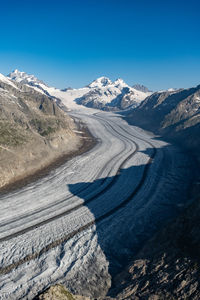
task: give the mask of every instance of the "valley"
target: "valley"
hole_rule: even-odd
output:
[[[1,29],[0,67],[0,300],[200,300],[200,75],[200,1],[195,0],[185,1],[94,1],[90,0],[60,1],[10,1],[1,1],[0,18]]]
[[[32,164],[30,152],[34,148],[36,157],[45,150],[45,158],[52,152],[59,163],[47,164],[47,172],[37,173],[26,182],[27,175],[23,173],[22,185],[18,180],[15,185],[11,184],[1,193],[0,230],[0,288],[2,299],[32,299],[52,285],[59,283],[75,294],[94,299],[126,299],[126,291],[135,297],[133,283],[126,279],[125,284],[117,278],[119,273],[124,278],[131,273],[132,265],[125,271],[128,263],[138,266],[134,259],[159,231],[163,230],[189,207],[195,198],[192,191],[198,172],[194,155],[183,148],[165,141],[159,135],[159,129],[153,134],[144,130],[153,130],[151,125],[159,127],[155,116],[152,123],[147,123],[150,118],[145,119],[144,115],[154,113],[155,99],[165,99],[162,92],[151,94],[135,108],[115,112],[96,109],[96,105],[89,107],[86,102],[84,107],[78,100],[98,87],[104,93],[105,89],[116,89],[108,78],[97,79],[86,88],[61,90],[48,86],[33,76],[23,72],[15,71],[16,78],[1,76],[1,86],[0,95],[3,109],[1,114],[2,124],[8,124],[6,128],[0,127],[3,133],[1,142],[2,154],[16,158],[14,154],[22,152],[25,159],[17,161],[18,165],[24,165],[24,160]],[[191,89],[192,97],[197,97],[199,89]],[[29,145],[34,136],[37,148]],[[173,97],[174,92],[168,91],[164,95]],[[177,99],[172,109],[183,99]],[[141,261],[142,268],[146,267],[146,261]],[[188,92],[179,92],[187,98]],[[55,139],[59,136],[59,141],[55,145]],[[145,293],[155,292],[152,288]],[[140,87],[148,94],[146,87]],[[195,101],[195,114],[198,105]],[[143,280],[139,271],[139,280]],[[32,122],[34,116],[37,122]],[[146,128],[142,122],[147,122]],[[38,156],[38,163],[42,159]]]
[[[187,203],[187,194],[192,178],[188,169],[192,167],[192,162],[181,150],[147,134],[136,127],[130,126],[118,116],[112,113],[105,113],[85,108],[70,111],[71,116],[81,119],[88,127],[91,133],[98,141],[96,146],[84,154],[76,157],[53,171],[45,177],[18,190],[1,197],[1,222],[0,233],[1,265],[1,292],[5,299],[31,299],[47,286],[58,281],[64,283],[70,290],[93,298],[105,296],[111,285],[111,277],[119,271],[132,253],[137,251],[154,232],[181,211]],[[98,287],[96,284],[98,277]]]

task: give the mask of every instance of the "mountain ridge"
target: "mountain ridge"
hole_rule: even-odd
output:
[[[152,92],[143,92],[135,89],[126,84],[123,79],[119,78],[112,82],[108,77],[103,76],[96,79],[86,86],[82,88],[77,89],[73,89],[69,88],[61,90],[55,88],[49,87],[42,81],[37,78],[33,75],[29,75],[16,69],[8,75],[8,78],[19,83],[25,84],[30,86],[39,92],[43,93],[49,96],[55,96],[60,92],[67,93],[62,95],[66,106],[71,106],[67,102],[68,95],[71,101],[72,99],[76,104],[83,105],[89,107],[101,109],[106,110],[121,110],[129,108],[138,106],[142,100],[144,100]]]
[[[154,92],[150,90],[145,86],[141,84],[137,84],[139,83],[135,84],[132,86],[132,87],[137,90],[140,91],[147,93],[150,92]]]
[[[197,134],[200,129],[200,85],[192,88],[166,91],[154,93],[148,97],[134,110],[130,110],[125,117],[131,124],[141,127],[146,130],[154,132],[156,134],[162,135],[164,138],[179,144],[184,147],[193,150],[199,158],[198,150],[198,146],[200,143],[199,135]]]
[[[15,82],[1,74],[0,75],[0,142],[1,164],[0,189],[19,180],[23,181],[25,177],[30,176],[49,165],[62,156],[71,151],[75,150],[80,147],[81,141],[75,132],[77,126],[71,118],[61,110],[54,100],[46,95],[38,92],[29,86],[20,82]]]

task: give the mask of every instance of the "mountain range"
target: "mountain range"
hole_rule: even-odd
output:
[[[62,108],[66,106],[69,110],[73,108],[77,108],[77,104],[104,110],[125,110],[124,114],[129,123],[136,125],[172,140],[181,144],[198,153],[198,146],[200,142],[198,133],[200,128],[200,85],[195,88],[183,89],[172,89],[151,93],[144,85],[137,84],[132,87],[128,86],[122,79],[118,79],[112,82],[108,77],[100,77],[85,87],[77,89],[73,89],[69,88],[62,90],[47,86],[44,82],[38,79],[33,75],[29,75],[26,73],[15,70],[6,77],[2,75],[3,80],[9,82],[11,86],[15,83],[20,84],[23,89],[30,88],[35,91],[52,99]]]
[[[38,79],[33,75],[28,75],[27,73],[16,70],[3,79],[9,81],[11,85],[15,83],[23,85],[23,89],[27,87],[31,88],[40,93],[47,96],[55,101],[62,108],[64,104],[68,109],[77,108],[77,104],[104,110],[125,110],[124,114],[129,123],[136,125],[172,140],[181,144],[198,153],[198,146],[200,142],[198,133],[200,128],[200,85],[195,88],[183,89],[169,89],[165,91],[153,92],[149,91],[144,85],[137,84],[132,87],[128,86],[122,79],[118,79],[112,82],[108,77],[100,77],[85,87],[77,89],[73,89],[69,88],[62,90],[47,86],[44,82]]]
[[[31,86],[33,88],[37,91],[50,96],[56,97],[62,100],[66,106],[71,106],[73,102],[87,107],[96,108],[104,110],[122,110],[137,107],[141,102],[143,100],[152,93],[148,89],[143,86],[137,85],[135,88],[128,85],[121,79],[118,79],[112,82],[109,78],[105,77],[101,77],[95,80],[84,88],[77,89],[73,89],[69,88],[61,90],[49,87],[42,81],[38,79],[33,75],[29,75],[24,72],[22,72],[15,70],[8,75],[8,79],[9,78],[19,83]]]

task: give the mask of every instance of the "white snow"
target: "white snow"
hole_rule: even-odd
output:
[[[28,86],[28,87],[33,89],[38,92],[45,95],[45,92],[39,88],[35,86],[31,86],[27,84],[25,85]]]
[[[0,81],[1,81],[15,88],[15,89],[19,89],[18,88],[14,83],[13,81],[6,77],[2,74],[0,72]]]
[[[88,87],[93,88],[100,88],[104,87],[108,85],[111,85],[112,83],[112,82],[109,78],[105,77],[100,77],[98,78],[88,85]]]
[[[90,90],[86,86],[85,88],[75,89],[65,91],[65,92],[55,88],[49,87],[51,88],[46,87],[43,85],[40,86],[47,91],[50,95],[58,98],[62,100],[63,104],[67,106],[67,108],[72,109],[80,109],[80,105],[77,105],[75,101],[73,101],[77,98],[81,97]]]
[[[25,80],[28,82],[26,83],[35,82],[40,82],[34,75],[30,75],[24,72],[19,71],[19,70],[16,69],[8,75],[12,80],[16,80],[15,81],[20,83],[21,82]]]
[[[113,85],[121,89],[121,88],[126,87],[130,87],[122,80],[124,79],[119,78],[117,79],[113,82]]]
[[[196,96],[195,98],[195,102],[199,103],[200,101],[200,97]]]
[[[106,77],[100,77],[94,81],[88,86],[90,89],[87,93],[83,95],[83,100],[82,98],[81,103],[85,104],[93,102],[98,105],[100,103],[104,105],[105,105],[112,102],[113,100],[117,99],[118,96],[123,95],[127,95],[129,98],[129,102],[134,104],[134,106],[137,102],[138,104],[147,97],[147,96],[152,93],[145,93],[137,90],[127,85],[122,79],[118,79],[113,82],[108,78]],[[117,104],[113,104],[114,107]]]

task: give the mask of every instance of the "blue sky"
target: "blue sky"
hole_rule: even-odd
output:
[[[15,68],[34,75],[51,85],[62,88],[70,86],[75,88],[83,86],[100,76],[107,76],[113,80],[119,77],[123,78],[128,84],[141,83],[154,90],[172,87],[188,87],[200,84],[200,0],[159,0],[100,0],[89,0],[25,1],[11,1],[0,1],[0,73],[7,74]]]

